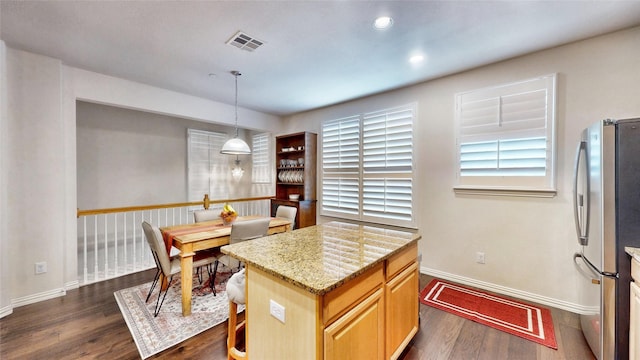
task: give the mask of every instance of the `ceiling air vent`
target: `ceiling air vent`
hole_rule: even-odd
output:
[[[239,31],[227,41],[227,44],[234,46],[243,50],[249,51],[251,52],[255,50],[259,47],[263,45],[263,41],[256,39],[240,31]]]

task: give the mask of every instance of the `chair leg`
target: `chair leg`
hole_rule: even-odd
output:
[[[168,292],[170,287],[166,287],[168,288],[164,291],[164,296],[162,293],[162,288],[160,291],[158,295],[158,296],[154,312],[154,317],[157,317],[159,313],[160,309],[163,304]],[[171,284],[173,276],[172,275],[169,279],[169,285]],[[162,296],[162,301],[161,299]]]
[[[160,273],[162,272],[158,268],[154,277],[153,281],[146,299],[144,303],[148,302],[151,295],[154,289],[157,284],[160,277]]]
[[[215,281],[215,280],[217,273],[218,265],[219,263],[217,259],[214,264],[213,274],[210,274],[210,285],[212,289],[213,295],[216,296]]]
[[[237,322],[237,304],[229,300],[229,308],[228,331],[227,345],[228,353],[228,360],[237,360],[246,359],[246,350],[244,353],[236,348],[237,334],[238,331],[244,330],[246,322],[242,321],[239,325]],[[245,340],[246,342],[246,335]]]
[[[201,267],[198,267],[196,270],[197,277],[200,285],[201,283],[202,285],[202,274]]]

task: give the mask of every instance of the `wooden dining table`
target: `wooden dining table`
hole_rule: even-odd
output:
[[[181,278],[182,306],[182,312],[183,316],[189,316],[191,312],[193,264],[193,259],[197,251],[212,249],[229,244],[231,225],[224,225],[222,219],[217,220],[164,227],[160,228],[164,239],[168,247],[174,246],[180,250]],[[290,220],[281,218],[271,218],[268,235],[292,230]],[[234,221],[239,222],[254,219],[262,218],[262,216],[241,216]],[[167,286],[166,279],[162,279],[161,284]]]

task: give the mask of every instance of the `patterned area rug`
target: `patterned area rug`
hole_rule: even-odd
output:
[[[553,321],[549,309],[544,308],[505,298],[482,291],[472,289],[440,280],[434,279],[421,291],[420,301],[425,304],[511,334],[542,344],[553,349],[557,349],[557,344],[554,332]]]
[[[187,317],[182,317],[181,298],[181,286],[179,273],[174,277],[166,298],[157,317],[153,316],[158,290],[157,286],[147,304],[145,300],[152,282],[115,292],[114,295],[124,318],[133,337],[142,359],[158,353],[223,322],[228,319],[228,301],[225,289],[226,282],[232,273],[219,271],[216,280],[216,297],[212,293],[208,279],[200,285],[194,273],[194,279],[192,297],[192,314]],[[239,312],[245,308],[239,306]]]

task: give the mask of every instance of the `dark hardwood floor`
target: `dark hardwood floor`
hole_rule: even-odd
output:
[[[0,320],[0,359],[139,359],[139,354],[113,295],[113,291],[150,281],[154,275],[152,270],[82,287],[68,292],[66,296],[16,308],[12,314]],[[429,359],[563,359],[571,360],[594,359],[582,335],[577,315],[561,310],[551,309],[559,349],[555,350],[421,304],[420,308],[421,328],[402,356],[402,360]],[[152,359],[226,359],[226,322],[150,358]],[[424,287],[432,277],[421,275],[420,288]],[[260,359],[257,355],[254,360]]]

